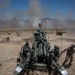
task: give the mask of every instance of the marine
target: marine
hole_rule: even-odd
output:
[[[73,56],[75,52],[75,49],[74,48],[75,48],[75,45],[74,44],[71,44],[71,46],[63,51],[62,52],[63,53],[66,52],[66,57],[65,57],[65,60],[62,65],[65,65],[69,61],[69,64],[68,65],[71,66],[73,60]],[[69,61],[70,60],[70,61]]]
[[[58,61],[60,56],[59,48],[60,50],[59,46],[54,45],[54,49],[50,52],[53,53],[55,60]]]
[[[25,44],[25,45],[22,46],[21,49],[19,58],[17,58],[17,62],[20,62],[22,60],[20,59],[24,60],[27,59],[28,55],[28,54],[31,50],[30,45],[29,47],[29,43],[28,40]],[[21,59],[20,58],[21,56]]]

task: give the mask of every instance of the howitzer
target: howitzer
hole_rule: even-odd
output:
[[[39,69],[37,70],[42,69],[40,70],[45,69],[49,72],[49,75],[50,75],[52,70],[54,71],[54,75],[58,74],[63,75],[68,75],[68,74],[64,67],[60,66],[57,62],[55,57],[53,53],[51,53],[50,49],[50,45],[47,41],[46,38],[46,34],[45,33],[41,28],[41,24],[39,24],[39,30],[37,30],[34,34],[34,42],[33,42],[31,51],[28,53],[27,57],[23,58],[22,59],[21,63],[20,61],[16,68],[14,73],[16,74],[14,75],[24,75],[25,72],[30,70],[31,68],[32,71],[36,69]],[[23,54],[22,52],[21,56]]]

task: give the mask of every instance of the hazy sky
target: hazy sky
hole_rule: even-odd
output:
[[[74,19],[75,21],[75,0],[39,0],[39,2],[41,6],[41,8],[40,6],[43,16],[41,17],[46,17],[51,18],[49,17],[54,18],[59,18]],[[27,12],[28,14],[29,6],[29,1],[31,0],[0,0],[0,19],[10,19],[14,17],[15,17],[19,18],[24,19],[24,20],[29,18]]]

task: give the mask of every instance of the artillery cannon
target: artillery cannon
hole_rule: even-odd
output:
[[[41,27],[43,25],[39,24],[39,30],[37,30],[34,34],[34,42],[33,42],[31,50],[30,50],[25,54],[27,54],[25,58],[22,58],[23,53],[22,52],[24,51],[20,52],[21,61],[19,61],[19,63],[16,68],[14,72],[15,75],[24,75],[24,73],[30,74],[29,73],[30,70],[33,71],[37,69],[40,70],[44,70],[48,71],[48,74],[50,75],[52,70],[54,71],[53,75],[59,75],[57,74],[62,75],[68,75],[68,73],[65,69],[64,67],[60,66],[58,62],[57,62],[53,52],[50,51],[50,45],[47,41],[46,38],[46,34],[45,33],[41,28]]]

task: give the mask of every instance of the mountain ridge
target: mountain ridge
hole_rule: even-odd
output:
[[[43,18],[41,21],[43,28],[53,29],[56,28],[56,29],[61,28],[70,29],[74,29],[75,27],[75,20],[61,20],[50,18]],[[26,29],[28,28],[31,29],[35,27],[33,26],[31,21],[29,20],[25,20],[19,19],[15,17],[9,20],[0,20],[0,29]]]

